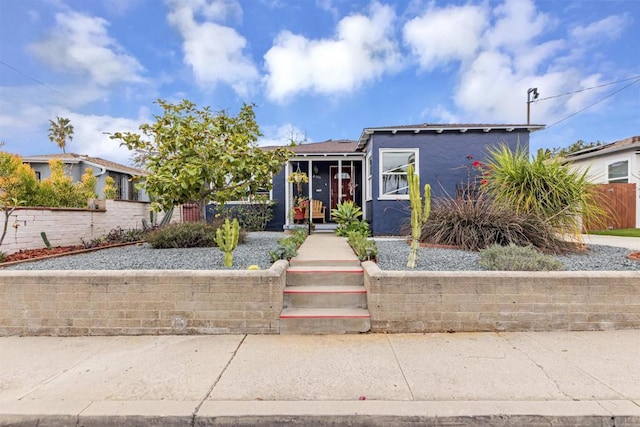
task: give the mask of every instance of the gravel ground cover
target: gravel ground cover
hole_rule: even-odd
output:
[[[627,255],[634,251],[624,248],[600,245],[588,245],[589,251],[582,254],[569,254],[556,257],[564,264],[564,270],[571,271],[629,271],[640,270],[640,262],[628,259]],[[475,271],[483,271],[478,262],[478,253],[452,249],[421,247],[419,251],[417,266],[415,270],[432,271],[454,271],[458,270]],[[379,250],[378,263],[379,267],[384,270],[413,270],[406,267],[410,247],[403,239],[375,239]]]
[[[146,244],[139,246],[130,246],[101,250],[94,252],[20,264],[4,268],[15,270],[95,270],[164,269],[225,270],[223,263],[223,253],[217,248],[165,249],[153,249]],[[640,262],[631,260],[626,257],[632,251],[628,249],[598,245],[590,245],[587,254],[572,254],[558,257],[564,264],[565,270],[574,271],[620,270],[627,271],[640,270]],[[420,248],[417,267],[414,271],[475,271],[484,270],[479,266],[477,253],[451,249],[431,248]],[[234,270],[244,270],[251,265],[258,265],[262,270],[271,267],[268,252],[277,247],[277,241],[286,234],[278,232],[253,232],[248,234],[246,242],[234,250]],[[404,239],[375,238],[379,250],[378,264],[382,270],[411,270],[406,267],[409,247]]]

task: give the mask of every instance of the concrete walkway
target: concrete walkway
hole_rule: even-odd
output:
[[[621,247],[630,249],[640,251],[640,237],[622,237],[612,236],[590,235],[582,235],[583,239],[586,244],[606,245],[608,246]]]
[[[640,330],[561,333],[502,333],[403,335],[370,334],[341,336],[194,336],[54,338],[46,337],[0,337],[0,425],[182,425],[274,425],[289,422],[318,425],[391,425],[396,424],[445,425],[640,425]]]

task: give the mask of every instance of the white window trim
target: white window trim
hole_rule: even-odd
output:
[[[630,159],[619,159],[617,160],[611,161],[606,163],[606,173],[607,183],[628,183],[629,181],[629,171],[631,164],[629,160]],[[611,179],[609,175],[609,167],[613,164],[617,163],[621,163],[622,162],[626,162],[627,164],[627,175],[623,177],[619,177],[617,178]]]
[[[371,201],[373,198],[373,173],[372,154],[370,151],[365,158],[365,169],[366,167],[365,182],[366,187],[365,194],[365,201]]]
[[[379,176],[378,185],[378,200],[409,200],[409,194],[404,195],[400,194],[394,195],[389,195],[383,194],[382,184],[383,180],[382,176],[383,170],[383,153],[387,152],[402,153],[414,153],[415,163],[415,170],[417,174],[419,171],[419,148],[380,148],[379,151],[379,161],[378,178]]]

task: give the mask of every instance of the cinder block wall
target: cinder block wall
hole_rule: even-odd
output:
[[[269,270],[255,271],[54,271],[0,271],[0,335],[47,336],[130,335],[183,334],[279,334],[279,318],[283,303],[283,291],[285,284],[286,261],[278,261]]]
[[[381,271],[375,263],[365,261],[364,266],[369,310],[371,315],[372,332],[437,332],[524,331],[578,331],[640,328],[640,272],[415,272]]]
[[[16,209],[9,219],[7,234],[0,249],[8,254],[16,252],[21,249],[43,248],[44,246],[40,233],[44,231],[48,239],[53,246],[81,245],[81,239],[88,240],[102,236],[118,226],[123,229],[142,228],[142,219],[149,220],[149,203],[141,202],[106,200],[106,209],[100,210],[60,208],[34,208]],[[180,211],[177,207],[173,214]]]

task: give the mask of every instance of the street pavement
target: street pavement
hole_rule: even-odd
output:
[[[234,335],[200,336],[68,337],[0,337],[0,425],[234,425],[273,425],[293,423],[313,425],[640,425],[640,330],[593,332],[408,334],[373,334],[316,336]]]

